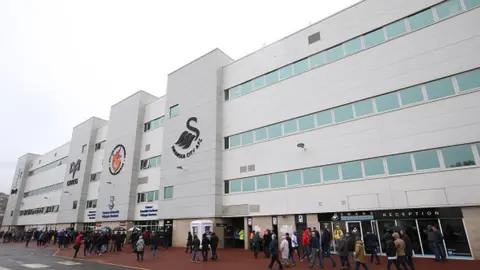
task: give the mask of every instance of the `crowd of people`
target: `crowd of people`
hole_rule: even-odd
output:
[[[189,252],[194,254],[191,260],[192,263],[200,263],[200,257],[198,253],[200,250],[204,262],[207,262],[209,258],[209,250],[211,254],[210,260],[215,262],[218,258],[217,254],[217,250],[219,239],[215,232],[209,234],[203,233],[201,241],[196,234],[192,236],[192,232],[188,232],[186,248],[185,253]]]
[[[25,242],[26,247],[28,247],[31,241],[35,241],[37,246],[44,247],[48,244],[52,244],[57,243],[59,248],[68,248],[68,245],[72,243],[75,239],[76,233],[73,229],[59,230],[36,230],[32,229],[27,231],[15,231],[17,230],[1,231],[0,233],[0,237],[3,243],[7,243],[14,242],[14,243]]]

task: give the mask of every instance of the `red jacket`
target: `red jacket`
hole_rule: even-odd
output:
[[[302,239],[303,246],[308,246],[310,244],[309,237],[309,233],[310,233],[308,229],[307,229],[303,232]]]
[[[82,242],[83,234],[79,234],[76,239],[75,242],[77,244],[81,244]]]

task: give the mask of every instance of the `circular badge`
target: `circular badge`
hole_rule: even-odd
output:
[[[120,144],[116,146],[115,146],[112,151],[109,160],[109,171],[112,175],[116,175],[120,173],[125,163],[126,155],[126,151],[124,146]]]

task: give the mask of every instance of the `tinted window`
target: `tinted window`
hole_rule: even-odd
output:
[[[378,158],[374,159],[364,160],[363,163],[366,177],[367,176],[381,175],[385,174],[383,160],[382,158]]]
[[[436,8],[439,19],[442,19],[453,15],[461,11],[461,7],[460,0],[448,0],[436,6]]]
[[[441,149],[444,161],[445,167],[448,168],[467,166],[475,165],[476,164],[471,147],[470,145],[462,145],[460,146],[455,146]]]
[[[315,67],[321,66],[325,64],[325,53],[323,52],[316,54],[310,57],[310,63],[313,69],[314,66]]]
[[[253,135],[253,131],[248,131],[250,132],[246,132],[242,134],[242,145],[247,145],[253,143],[254,140]]]
[[[266,75],[265,76],[266,85],[268,85],[278,82],[279,78],[279,76],[278,71],[274,71]]]
[[[387,159],[387,163],[389,174],[397,174],[413,172],[413,170],[410,158],[410,154],[399,154],[401,155],[390,156],[385,159]]]
[[[405,20],[402,20],[395,22],[387,26],[386,27],[387,36],[389,39],[400,35],[406,33],[406,29]]]
[[[400,95],[401,99],[403,105],[406,105],[415,103],[423,101],[423,95],[422,91],[421,86],[417,86],[409,88],[400,91]]]
[[[413,155],[417,171],[418,170],[423,170],[427,169],[440,168],[440,165],[438,157],[437,152],[436,150],[431,150],[429,151],[425,151],[414,153]]]
[[[276,138],[282,136],[282,126],[279,122],[279,124],[272,125],[268,127],[268,134],[269,138]]]
[[[303,172],[303,184],[307,185],[310,184],[317,184],[321,182],[320,173],[320,168],[311,168],[307,169],[304,169]]]
[[[242,180],[242,185],[244,193],[246,191],[251,191],[255,190],[255,178],[251,177],[253,178],[246,178]]]
[[[266,175],[264,176],[260,176],[256,177],[257,183],[257,189],[266,189],[270,188],[269,177],[270,176]]]
[[[397,92],[396,92],[384,95],[375,98],[378,112],[381,112],[399,108],[399,104],[397,94]]]
[[[300,132],[301,131],[315,128],[314,115],[307,115],[300,118],[299,117],[298,123]]]
[[[369,33],[364,36],[364,41],[366,49],[367,48],[377,45],[385,41],[385,37],[383,29],[380,29],[373,32]]]
[[[361,165],[361,162],[359,161],[355,162],[350,162],[341,164],[342,173],[342,177],[344,180],[357,179],[362,178],[363,176]]]
[[[426,84],[427,95],[429,100],[432,100],[448,96],[454,95],[455,93],[451,78],[446,78],[435,81]]]
[[[320,126],[331,124],[332,124],[332,117],[331,110],[327,110],[329,111],[323,111],[316,114],[317,118],[317,125]]]
[[[256,78],[253,82],[253,87],[254,89],[258,89],[264,87],[265,85],[265,78],[266,77],[262,76],[258,78]]]
[[[299,74],[304,72],[308,70],[309,68],[308,63],[308,59],[304,59],[304,60],[299,61],[295,63],[293,67],[294,69],[294,74]]]
[[[348,105],[347,105],[340,107],[334,109],[334,113],[335,121],[336,123],[346,121],[354,118],[353,116],[353,112],[352,105],[350,104]]]
[[[456,76],[460,91],[464,91],[473,89],[478,88],[480,88],[480,69],[479,69],[471,71],[467,72],[466,72]]]
[[[252,92],[253,88],[252,90],[252,83],[250,80],[249,82],[245,82],[247,83],[242,84],[241,89],[241,94],[244,95],[249,93]]]
[[[471,9],[476,7],[479,6],[480,6],[480,0],[464,0],[464,3],[467,9]]]
[[[342,45],[339,45],[339,46],[332,48],[328,50],[327,50],[326,54],[327,58],[327,61],[330,62],[340,59],[344,57],[344,51]]]
[[[347,42],[344,44],[345,48],[345,52],[348,56],[348,54],[352,54],[361,50],[362,50],[362,47],[360,38],[356,38],[356,39],[351,40]]]
[[[285,79],[291,77],[293,73],[292,70],[292,65],[287,65],[289,66],[284,67],[279,70],[280,78],[281,79]]]
[[[240,145],[241,138],[240,135],[236,135],[229,137],[229,146],[231,147],[235,147]]]
[[[270,177],[271,188],[278,188],[285,187],[285,174],[283,173],[279,173],[275,174],[272,174]]]
[[[255,131],[255,140],[258,141],[264,140],[267,139],[267,128],[260,128],[256,130]]]
[[[289,186],[296,185],[300,185],[302,184],[301,177],[301,171],[299,170],[295,171],[293,171],[287,172],[287,185]]]
[[[362,101],[361,101],[354,104],[355,112],[355,114],[357,117],[374,113],[373,104],[372,100],[370,99]]]
[[[330,166],[322,167],[323,182],[324,181],[338,180],[339,178],[339,176],[338,165],[332,165]]]
[[[239,179],[235,180],[231,180],[230,183],[230,191],[231,193],[236,192],[241,192],[242,184],[241,180]]]
[[[432,9],[428,9],[424,11],[412,16],[408,19],[412,31],[419,29],[426,26],[434,23],[434,20],[433,13]]]
[[[294,118],[293,120],[291,120],[284,122],[284,133],[285,135],[291,133],[292,133],[297,131],[297,122]]]

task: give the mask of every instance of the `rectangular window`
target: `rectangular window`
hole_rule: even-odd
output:
[[[229,137],[229,146],[230,148],[240,146],[241,142],[241,138],[240,135],[236,135]]]
[[[374,113],[374,111],[372,99],[368,99],[368,100],[361,101],[354,104],[355,112],[356,117],[358,117]]]
[[[328,111],[323,111],[316,114],[317,120],[317,124],[318,126],[322,126],[332,124],[332,115],[331,110],[326,110]]]
[[[440,168],[439,157],[438,159],[437,151],[435,150],[431,150],[427,151],[417,152],[413,154],[414,159],[416,168],[418,170],[424,170],[429,169]]]
[[[246,178],[242,180],[242,187],[244,192],[250,191],[254,191],[255,189],[255,178],[251,177],[252,178]]]
[[[271,188],[280,188],[285,187],[285,174],[283,173],[275,173],[277,174],[272,174],[270,178],[271,186]]]
[[[296,75],[304,72],[308,70],[309,69],[308,58],[299,61],[293,64],[294,71],[295,76]]]
[[[393,92],[395,93],[386,94],[386,95],[379,96],[375,98],[377,107],[377,111],[380,112],[386,111],[399,108],[399,104],[398,99],[397,92]]]
[[[335,47],[328,50],[327,50],[326,54],[328,63],[329,62],[332,62],[340,59],[344,57],[344,50],[342,45],[339,45]]]
[[[306,115],[308,116],[304,116],[300,118],[299,118],[298,122],[300,131],[307,130],[315,128],[315,124],[314,115]]]
[[[480,6],[480,0],[464,0],[464,3],[467,9],[472,9],[478,6]]]
[[[241,135],[242,137],[242,145],[247,145],[253,143],[254,139],[253,135],[253,131],[248,131],[250,132],[246,132]]]
[[[268,127],[268,134],[269,138],[274,138],[281,137],[282,135],[282,126],[280,122],[279,124],[275,124]]]
[[[95,151],[96,151],[100,150],[104,148],[104,145],[105,141],[101,141],[101,142],[95,144]]]
[[[241,94],[241,90],[239,86],[232,88],[228,90],[228,96],[227,100],[229,100],[239,97]]]
[[[368,48],[379,44],[384,42],[385,40],[384,32],[383,29],[379,29],[377,30],[372,32],[365,35],[364,38],[365,47]]]
[[[310,63],[312,68],[324,65],[325,63],[325,54],[323,51],[312,56],[310,56]]]
[[[286,135],[292,133],[297,132],[297,123],[296,119],[292,119],[294,120],[290,120],[283,123],[284,134]]]
[[[147,202],[153,202],[154,200],[155,195],[153,191],[145,193],[147,194]]]
[[[259,77],[254,80],[253,81],[253,89],[255,90],[261,88],[265,86],[265,76],[260,76],[262,77]]]
[[[224,181],[224,192],[225,194],[229,194],[230,192],[230,181]]]
[[[78,202],[77,201],[73,201],[72,209],[75,209],[73,210],[77,209],[77,204]]]
[[[331,166],[322,167],[322,173],[324,183],[326,181],[328,181],[339,180],[339,176],[338,165],[329,165]]]
[[[230,192],[233,193],[237,192],[241,192],[242,187],[242,183],[240,179],[235,179],[237,180],[231,180],[230,183]]]
[[[455,94],[455,92],[451,78],[446,78],[438,80],[425,84],[426,89],[428,98],[429,100],[433,100],[444,97],[451,96]]]
[[[303,183],[304,185],[315,184],[319,184],[321,181],[320,172],[320,168],[309,168],[303,170]]]
[[[350,162],[341,164],[342,174],[343,181],[344,180],[358,179],[363,178],[363,176],[362,169],[360,160],[355,162]]]
[[[241,85],[241,94],[244,95],[245,95],[253,91],[252,86],[252,82],[250,81],[248,82],[247,82]]]
[[[268,189],[270,188],[270,184],[269,177],[268,175],[263,175],[265,176],[260,176],[256,177],[257,185],[257,189],[259,190],[264,189]]]
[[[441,150],[443,156],[444,162],[446,168],[450,168],[466,166],[476,165],[473,153],[470,145],[463,145],[459,146],[448,147]]]
[[[164,199],[172,199],[173,197],[173,186],[167,186],[169,187],[164,187]]]
[[[269,73],[266,75],[265,76],[266,85],[270,85],[275,83],[279,81],[279,73],[278,71],[274,71],[270,73]]]
[[[356,38],[346,42],[344,46],[345,46],[345,51],[346,55],[352,54],[362,50],[361,38]]]
[[[291,77],[293,73],[292,69],[292,65],[288,65],[288,66],[281,68],[279,71],[280,78],[281,80]]]
[[[386,157],[388,170],[390,175],[413,172],[413,170],[410,158],[410,154],[399,154],[401,155],[397,155]]]
[[[478,70],[475,70],[463,73],[456,76],[460,91],[465,91],[473,89],[480,88],[480,69],[476,69]]]
[[[428,9],[424,11],[412,16],[408,18],[411,30],[412,31],[422,28],[426,26],[434,23],[434,20],[433,13],[432,9]]]
[[[436,8],[439,19],[443,19],[447,17],[451,16],[460,12],[462,9],[460,2],[460,0],[447,0],[442,3],[437,5]]]
[[[287,172],[287,184],[288,186],[301,185],[302,183],[301,175],[301,171],[299,170],[295,171],[293,171]]]
[[[385,175],[383,160],[382,158],[378,158],[374,159],[364,160],[363,162],[365,173],[366,176]]]
[[[406,26],[405,21],[403,18],[402,20],[395,22],[387,26],[386,25],[386,30],[388,39],[390,39],[403,34],[406,33]]]
[[[335,121],[336,123],[345,121],[350,120],[354,118],[352,104],[348,104],[334,109],[334,113]]]
[[[421,102],[424,100],[421,86],[414,86],[416,87],[412,87],[399,91],[401,99],[402,105],[407,105],[416,103]]]
[[[171,106],[169,110],[169,114],[170,118],[177,116],[179,113],[179,105],[177,104],[172,106]]]
[[[256,130],[255,131],[255,140],[258,141],[264,140],[267,139],[267,128],[260,128]]]

